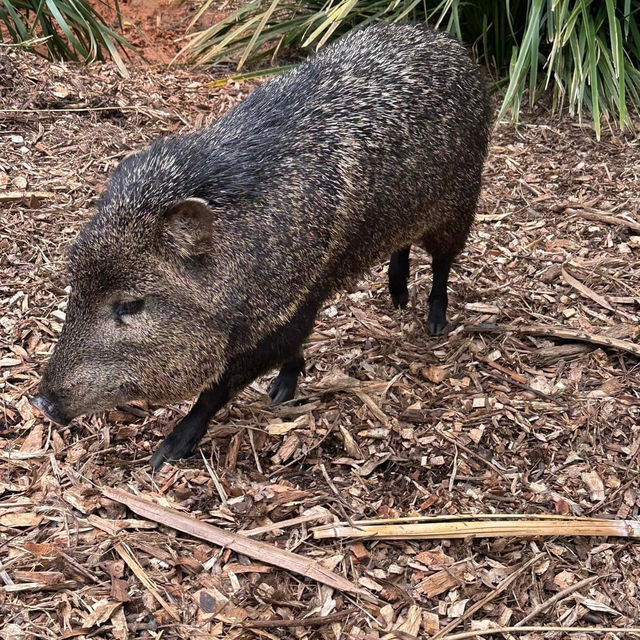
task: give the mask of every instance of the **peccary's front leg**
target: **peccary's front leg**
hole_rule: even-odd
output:
[[[269,338],[268,344],[276,362],[281,363],[281,370],[271,383],[268,389],[268,393],[272,400],[272,406],[291,400],[294,396],[299,375],[305,372],[305,362],[303,354],[303,343],[311,331],[319,303],[323,296],[317,298],[300,306],[291,320],[286,326],[279,330]]]
[[[271,383],[268,389],[268,393],[272,401],[271,405],[276,405],[293,399],[297,385],[298,376],[304,372],[305,362],[301,350],[295,356],[285,361],[282,366],[279,373]]]
[[[157,471],[165,461],[175,461],[189,456],[206,433],[209,421],[212,417],[229,399],[231,394],[228,382],[224,380],[201,393],[197,401],[187,415],[176,425],[171,433],[165,439],[153,455],[150,461],[150,466]]]

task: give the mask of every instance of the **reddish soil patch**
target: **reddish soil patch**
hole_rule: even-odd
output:
[[[149,63],[164,65],[172,61],[185,43],[182,39],[201,4],[190,1],[178,2],[174,0],[157,0],[150,2],[143,0],[121,0],[120,7],[122,22],[121,32]],[[107,6],[101,0],[94,0],[93,5],[108,22],[120,31],[115,12],[111,3]],[[213,6],[199,19],[195,30],[210,26],[225,13]],[[137,56],[132,56],[131,63],[136,64],[141,61]]]

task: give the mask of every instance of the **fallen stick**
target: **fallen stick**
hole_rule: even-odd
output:
[[[9,191],[5,192],[0,192],[0,202],[16,202],[24,200],[25,201],[30,202],[34,200],[47,200],[55,197],[55,193],[44,191]]]
[[[312,531],[315,539],[334,538],[358,538],[394,540],[413,539],[447,539],[477,537],[483,538],[500,537],[572,536],[600,536],[640,538],[640,522],[625,520],[612,520],[576,518],[542,518],[518,520],[510,519],[487,521],[480,520],[477,516],[467,516],[467,520],[414,522],[404,522],[401,517],[392,524],[381,524],[364,521],[355,521],[352,526],[343,522],[315,527]]]
[[[541,325],[520,325],[516,326],[491,324],[481,324],[477,325],[465,325],[464,330],[468,333],[480,332],[497,333],[504,333],[511,332],[521,334],[548,337],[590,343],[617,349],[640,357],[640,345],[633,342],[619,339],[600,334],[595,334],[563,327],[549,327]]]
[[[0,450],[0,458],[4,459],[8,461],[17,460],[17,461],[41,458],[48,455],[48,451],[44,449],[34,451],[24,452],[16,450],[10,451]]]
[[[318,616],[306,618],[286,619],[257,620],[251,621],[244,621],[241,626],[253,628],[268,628],[297,627],[316,626],[328,624],[341,620],[346,617],[355,612],[356,610],[352,608],[324,616]]]
[[[567,265],[562,265],[562,275],[564,280],[586,298],[590,299],[609,311],[615,312],[615,310],[607,300],[602,296],[576,278],[567,268]]]
[[[505,473],[492,462],[466,446],[460,442],[453,436],[446,433],[436,427],[436,431],[445,439],[464,451],[473,458],[480,461],[492,469],[505,480],[509,481]]]
[[[593,210],[582,209],[566,208],[565,212],[571,215],[577,215],[587,219],[614,225],[624,226],[637,232],[640,232],[640,223],[635,222],[615,216],[610,215]]]
[[[103,486],[102,491],[104,496],[128,506],[134,513],[182,532],[275,566],[286,569],[343,591],[364,595],[368,593],[345,578],[325,568],[317,561],[280,549],[273,545],[251,539],[239,534],[230,532],[181,514],[171,509],[166,508],[122,490]]]
[[[276,530],[281,530],[293,526],[314,521],[323,520],[326,522],[328,518],[326,513],[311,513],[309,514],[272,523],[268,525],[240,531],[239,533],[247,537],[251,537]]]
[[[552,626],[523,626],[519,627],[499,627],[488,629],[462,632],[444,637],[442,640],[464,640],[478,636],[511,633],[541,633],[550,632],[573,633],[605,633],[624,634],[626,633],[640,635],[640,627],[630,627],[626,628],[614,627],[574,627]]]
[[[555,403],[567,410],[567,406],[564,404],[557,398],[552,395],[545,393],[526,384],[523,384],[514,380],[508,380],[505,376],[492,372],[487,372],[485,374],[509,385],[514,385],[547,401]]]
[[[430,640],[439,640],[452,631],[464,621],[469,618],[479,610],[492,601],[518,578],[523,573],[530,567],[538,562],[545,554],[539,553],[504,579],[486,596],[471,607],[460,616],[447,625],[434,635]]]
[[[149,578],[140,564],[134,556],[128,546],[122,543],[114,545],[117,552],[145,587],[172,618],[177,621],[180,621],[180,616],[176,608],[164,600],[160,594],[154,582]]]
[[[562,590],[547,600],[537,606],[514,626],[521,627],[534,618],[540,613],[562,599],[586,586],[588,586],[601,578],[603,576],[595,575],[580,581]]]

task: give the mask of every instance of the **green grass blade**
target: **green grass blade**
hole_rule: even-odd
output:
[[[273,0],[267,10],[263,15],[243,53],[237,66],[238,72],[243,66],[256,44],[256,42],[261,34],[267,22],[279,4],[281,0]]]
[[[624,21],[625,25],[624,34],[625,38],[627,38],[629,34],[631,17],[631,0],[624,0],[624,5],[623,9]]]
[[[589,11],[590,2],[587,0],[580,0],[582,11],[582,17],[585,29],[588,58],[588,72],[590,83],[590,98],[591,108],[595,130],[596,138],[600,139],[601,130],[598,67],[598,49],[595,26],[593,19]]]
[[[542,30],[542,24],[540,23],[542,15],[542,10],[538,17],[538,24],[533,25],[531,41],[529,48],[529,54],[530,58],[529,65],[529,90],[530,106],[533,106],[537,93],[537,78],[540,54],[540,34]]]
[[[20,18],[13,6],[10,0],[3,0],[7,13],[11,21],[5,20],[5,24],[15,33],[19,41],[27,41],[30,37],[29,31]]]
[[[189,60],[198,64],[236,60],[240,69],[291,48],[319,47],[344,32],[382,20],[393,22],[409,19],[423,21],[453,33],[468,44],[487,67],[495,89],[504,91],[499,118],[510,109],[513,121],[518,119],[524,93],[528,88],[530,105],[535,102],[544,88],[553,90],[553,110],[568,109],[580,118],[589,110],[599,137],[601,116],[613,116],[621,127],[630,124],[630,112],[640,112],[640,35],[636,18],[640,15],[640,2],[636,0],[500,0],[495,2],[463,0],[251,0],[207,29],[185,36],[186,43],[179,55],[187,54]],[[196,20],[212,5],[213,0],[204,0]],[[84,0],[46,0],[71,4]],[[36,3],[43,0],[18,0]]]
[[[617,75],[619,72],[618,66],[619,60],[619,49],[622,43],[618,40],[616,27],[618,22],[615,16],[615,0],[605,0],[608,22],[610,43],[614,65]]]
[[[540,16],[544,0],[532,0],[530,8],[525,32],[520,49],[514,48],[514,53],[516,56],[511,67],[509,84],[497,118],[498,122],[503,117],[509,105],[515,111],[521,101],[524,87],[524,78],[527,71],[527,64],[530,64],[530,48],[535,36],[534,31],[539,28],[539,24]]]
[[[46,5],[62,31],[71,44],[82,56],[85,60],[89,58],[89,53],[82,44],[75,36],[66,21],[56,2],[53,0],[46,0]]]

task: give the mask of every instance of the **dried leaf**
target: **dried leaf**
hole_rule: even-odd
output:
[[[439,384],[441,382],[445,379],[447,374],[447,370],[445,367],[433,365],[428,366],[430,367],[423,367],[420,372],[423,378],[435,384]]]
[[[599,502],[605,499],[604,487],[604,483],[596,471],[592,469],[592,471],[581,474],[582,479],[589,489],[591,502]]]
[[[83,625],[82,625],[84,629],[89,629],[95,626],[98,626],[105,622],[110,618],[117,608],[121,607],[121,603],[117,602],[110,602],[106,600],[99,600],[93,607],[91,612],[84,616]]]
[[[13,512],[15,513],[8,513],[0,516],[0,525],[7,527],[30,527],[39,525],[42,521],[43,517],[35,513]]]

